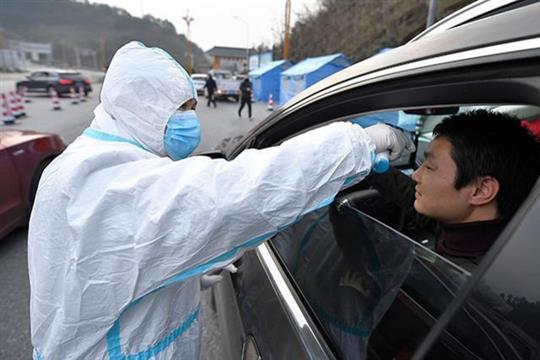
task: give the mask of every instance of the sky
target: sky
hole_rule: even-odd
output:
[[[193,20],[190,25],[191,35],[191,40],[205,51],[215,46],[223,46],[238,47],[255,46],[263,43],[267,45],[277,42],[277,35],[283,27],[286,0],[196,0],[192,1],[150,0],[91,0],[90,3],[101,3],[124,9],[133,16],[140,17],[149,14],[155,17],[168,20],[175,26],[178,33],[186,34],[187,30],[186,22],[182,19],[188,11]],[[305,13],[304,9],[315,9],[317,5],[317,0],[291,0],[291,27],[298,18],[299,14]]]

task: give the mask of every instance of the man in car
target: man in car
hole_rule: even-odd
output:
[[[436,251],[465,267],[474,267],[488,250],[533,187],[540,173],[540,163],[538,147],[530,133],[522,126],[517,118],[501,113],[478,110],[448,117],[435,127],[433,133],[435,137],[425,153],[425,162],[412,174],[412,179],[394,168],[383,174],[372,173],[368,178],[370,184],[380,192],[382,196],[399,207],[402,213],[401,223],[404,233],[430,235],[436,239]]]
[[[47,167],[40,182],[30,220],[28,240],[28,257],[31,292],[31,334],[35,359],[197,359],[199,346],[200,279],[202,275],[224,267],[247,250],[256,246],[304,214],[324,205],[346,184],[362,179],[370,171],[375,153],[390,151],[393,157],[414,149],[411,141],[400,131],[381,124],[365,129],[351,123],[339,122],[299,135],[273,148],[247,150],[231,161],[200,156],[189,157],[200,141],[200,124],[195,111],[197,94],[187,74],[175,60],[161,49],[149,48],[138,42],[131,42],[118,50],[111,62],[103,83],[100,100],[90,127]]]

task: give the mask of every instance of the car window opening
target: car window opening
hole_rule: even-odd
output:
[[[275,236],[272,243],[293,280],[323,328],[342,356],[356,358],[409,358],[453,299],[458,290],[467,282],[481,258],[476,261],[436,253],[436,234],[408,221],[406,214],[374,188],[369,178],[341,192],[333,204],[303,217],[300,221]],[[433,128],[450,113],[462,113],[477,109],[486,109],[512,114],[538,136],[540,107],[523,105],[471,105],[440,109],[414,109],[410,111],[393,111],[351,116],[341,120],[352,121],[366,127],[381,121],[401,128],[415,139],[417,150],[412,156],[403,156],[391,164],[404,176],[410,177],[413,171],[424,162],[429,143],[433,140]],[[499,350],[479,324],[468,328],[468,337],[450,329],[443,332],[441,341],[430,352],[435,356],[448,353],[450,347],[456,359],[485,354],[497,354]],[[468,307],[456,314],[456,321],[478,324],[475,318],[476,309]]]

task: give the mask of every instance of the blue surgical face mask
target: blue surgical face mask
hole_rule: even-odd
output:
[[[164,135],[164,148],[169,157],[175,161],[183,159],[189,156],[196,148],[200,142],[200,123],[194,110],[190,110],[188,111],[177,111],[169,118]]]

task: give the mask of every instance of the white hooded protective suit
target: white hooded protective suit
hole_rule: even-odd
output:
[[[29,268],[31,288],[31,333],[35,359],[91,359],[132,360],[155,359],[197,359],[199,346],[200,275],[222,267],[245,251],[256,246],[305,213],[329,203],[348,179],[367,175],[371,166],[372,143],[362,129],[349,123],[336,123],[301,135],[273,148],[245,151],[232,161],[195,156],[176,162],[165,156],[163,141],[164,128],[168,119],[181,104],[197,95],[186,72],[164,51],[133,42],[119,49],[108,68],[92,126],[47,167],[40,182],[29,226]]]

